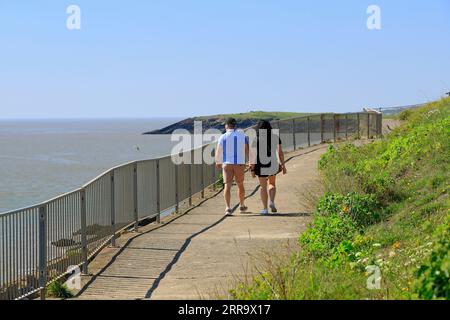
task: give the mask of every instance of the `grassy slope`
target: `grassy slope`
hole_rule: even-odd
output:
[[[270,262],[267,271],[249,283],[242,283],[232,293],[235,298],[266,299],[371,299],[450,298],[449,276],[450,266],[450,207],[449,203],[450,147],[450,99],[444,99],[400,116],[407,122],[384,139],[361,147],[356,147],[350,144],[330,149],[322,158],[319,165],[327,193],[320,202],[313,223],[308,231],[300,237],[301,252],[292,257],[290,261]],[[365,270],[370,264],[381,268],[381,290],[369,290],[365,287],[368,276]]]
[[[233,117],[237,120],[258,119],[269,119],[278,120],[295,117],[301,116],[308,115],[307,113],[287,112],[276,112],[254,111],[243,113],[226,114],[222,114],[207,116],[201,116],[196,118],[200,120],[212,118],[222,118]]]
[[[194,121],[203,121],[203,130],[214,128],[221,130],[223,129],[223,124],[228,117],[234,117],[237,121],[239,127],[245,128],[254,125],[261,119],[268,120],[268,121],[279,120],[309,115],[308,113],[286,112],[274,112],[254,111],[250,111],[252,112],[228,114],[221,114],[205,116],[201,116],[185,119],[160,129],[149,131],[144,134],[169,134],[173,132],[173,130],[180,129],[186,129],[192,132],[194,125]]]

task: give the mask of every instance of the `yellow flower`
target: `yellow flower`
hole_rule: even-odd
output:
[[[399,249],[401,247],[401,243],[398,241],[396,242],[391,246],[395,249]]]
[[[344,206],[343,208],[343,212],[347,214],[348,212],[349,214],[349,207],[348,206]]]

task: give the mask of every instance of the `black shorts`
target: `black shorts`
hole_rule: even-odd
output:
[[[269,163],[268,165],[256,164],[255,167],[255,175],[259,177],[268,177],[273,176],[281,172],[281,167],[278,163],[278,165],[275,170],[273,169],[271,169],[271,165]],[[268,170],[272,170],[274,172],[265,172]],[[265,173],[263,175],[261,172],[262,171]],[[261,170],[262,168],[263,170]]]

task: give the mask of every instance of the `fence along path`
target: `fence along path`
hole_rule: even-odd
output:
[[[155,219],[159,224],[161,213],[170,210],[177,210],[181,203],[191,204],[192,197],[198,194],[204,197],[205,188],[214,184],[220,175],[213,164],[189,164],[175,165],[169,156],[160,158],[132,162],[112,168],[78,189],[36,205],[0,214],[0,300],[11,299],[19,299],[39,294],[44,298],[46,285],[67,275],[69,266],[79,266],[84,274],[88,274],[88,264],[98,252],[110,244],[114,247],[118,235],[130,228],[137,230],[142,220]],[[381,113],[351,113],[347,114],[320,114],[271,122],[274,128],[278,127],[285,151],[289,151],[326,142],[365,137],[370,138],[381,134]]]

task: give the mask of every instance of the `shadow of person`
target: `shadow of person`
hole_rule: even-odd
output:
[[[287,213],[274,213],[264,214],[249,211],[245,212],[242,212],[229,217],[251,217],[260,216],[275,217],[273,218],[280,217],[308,217],[312,215],[312,213],[301,212]]]

